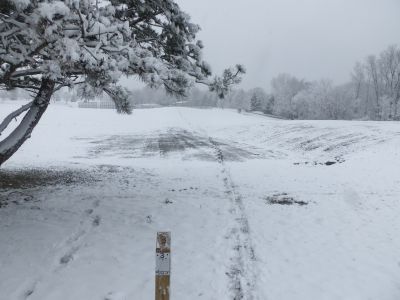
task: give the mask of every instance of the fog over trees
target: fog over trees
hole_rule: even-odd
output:
[[[233,88],[222,98],[214,91],[197,86],[181,94],[172,93],[164,88],[155,88],[151,86],[147,86],[141,89],[132,90],[129,94],[129,103],[134,107],[152,106],[156,105],[165,106],[177,105],[181,106],[230,108],[247,111],[256,111],[289,119],[378,120],[400,120],[400,49],[398,45],[391,45],[379,53],[371,55],[355,63],[353,69],[349,71],[349,78],[348,82],[338,85],[331,80],[324,78],[312,81],[286,73],[277,74],[270,82],[270,88],[258,87],[247,89]],[[78,91],[65,88],[54,93],[53,101],[77,102],[81,100]],[[22,89],[0,90],[0,94],[3,99],[26,99],[30,97],[28,93]],[[104,100],[107,96],[97,97]]]
[[[377,55],[371,55],[355,63],[353,70],[349,70],[349,81],[344,84],[336,85],[332,80],[323,79],[312,81],[286,73],[278,74],[272,79],[270,89],[259,87],[247,90],[241,89],[233,89],[225,99],[220,99],[213,93],[195,87],[187,97],[178,98],[167,94],[161,89],[155,90],[147,87],[143,89],[134,91],[131,100],[134,106],[145,104],[172,105],[180,105],[196,107],[210,107],[233,108],[241,110],[258,111],[290,119],[343,119],[350,120],[354,119],[375,120],[400,120],[399,106],[400,94],[400,48],[395,45],[391,45]]]

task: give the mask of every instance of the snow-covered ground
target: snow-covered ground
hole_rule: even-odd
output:
[[[0,300],[29,300],[80,299],[91,300],[154,299],[155,239],[157,231],[172,231],[172,274],[171,299],[308,299],[400,299],[400,124],[392,122],[302,121],[276,120],[257,115],[241,114],[231,110],[176,108],[164,108],[135,110],[131,116],[121,116],[110,110],[94,110],[52,105],[26,144],[0,171]],[[0,103],[0,119],[17,106],[13,103]]]

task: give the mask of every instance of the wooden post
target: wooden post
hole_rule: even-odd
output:
[[[157,232],[156,249],[156,265],[155,296],[155,300],[170,300],[170,282],[171,252],[171,236],[170,232]]]

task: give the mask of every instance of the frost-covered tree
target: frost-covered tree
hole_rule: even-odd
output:
[[[374,98],[375,102],[373,119],[378,120],[382,118],[381,87],[381,78],[379,75],[379,69],[377,59],[375,55],[371,55],[367,57],[365,64],[365,68],[366,68],[369,80],[373,89]]]
[[[387,103],[386,111],[387,110],[388,119],[399,119],[398,111],[398,107],[400,100],[400,50],[397,46],[393,45],[381,52],[378,62],[379,66],[379,74],[381,78],[383,98],[387,100],[382,102]]]
[[[293,99],[293,114],[296,119],[350,119],[354,117],[356,109],[355,104],[356,103],[353,91],[353,86],[348,84],[338,86],[334,86],[330,80],[319,80],[321,81],[309,82],[307,88],[300,91]]]
[[[190,17],[172,0],[0,0],[0,88],[9,90],[20,88],[32,92],[33,101],[9,115],[0,125],[0,135],[14,118],[25,113],[21,122],[15,130],[0,142],[0,165],[10,158],[29,137],[45,111],[54,92],[65,86],[78,88],[82,96],[92,97],[105,92],[113,99],[119,112],[129,113],[131,109],[125,89],[118,84],[121,76],[135,75],[152,87],[163,86],[170,94],[183,95],[195,83],[203,83],[222,98],[228,92],[230,85],[240,82],[240,74],[245,72],[240,65],[224,71],[223,76],[211,78],[211,69],[202,57],[203,44],[195,38],[200,26],[191,23]]]
[[[263,112],[266,114],[273,114],[274,107],[275,103],[275,99],[273,95],[267,95],[265,103],[263,108]]]
[[[287,74],[279,74],[278,76],[272,79],[271,83],[272,89],[272,93],[274,97],[275,101],[275,110],[276,114],[292,119],[295,118],[293,101],[295,96],[301,91],[307,88],[307,83],[303,80],[298,79],[294,76]]]
[[[358,115],[363,114],[364,118],[379,120],[400,120],[399,112],[400,92],[400,50],[398,46],[392,45],[381,52],[379,56],[372,55],[367,57],[362,63],[357,63],[352,74],[352,83],[356,100],[361,108],[357,111]]]
[[[330,94],[332,87],[329,81],[325,80],[320,80],[322,81],[310,82],[306,88],[301,90],[293,97],[292,107],[293,113],[293,117],[297,119],[322,119],[327,118],[330,110],[331,103],[332,103],[331,99]]]

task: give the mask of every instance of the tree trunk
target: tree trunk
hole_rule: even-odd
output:
[[[48,106],[55,87],[55,82],[49,79],[43,79],[38,93],[32,103],[32,105],[24,117],[19,125],[14,129],[10,135],[0,142],[0,166],[12,156],[31,135],[31,133],[40,120],[42,115],[46,110]]]
[[[393,119],[397,121],[399,120],[398,117],[398,105],[400,98],[400,92],[397,92],[394,102],[394,114]]]

